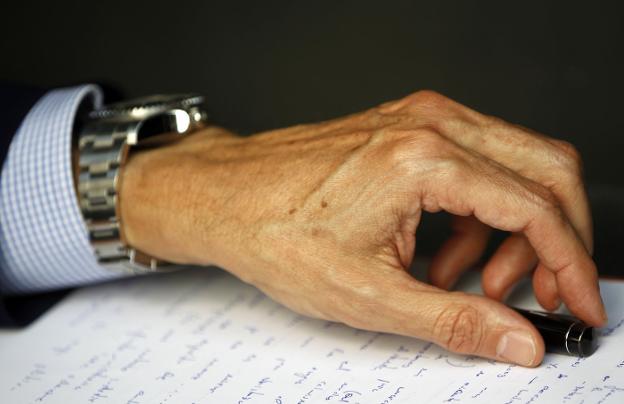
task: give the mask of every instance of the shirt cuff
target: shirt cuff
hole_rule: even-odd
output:
[[[88,238],[88,232],[79,207],[74,184],[71,153],[74,122],[79,106],[84,102],[91,102],[97,109],[102,103],[102,92],[97,86],[84,85],[76,87],[53,90],[46,94],[32,107],[13,138],[2,170],[0,188],[0,292],[7,293],[34,292],[86,284],[120,277],[125,275],[107,270],[98,264]]]

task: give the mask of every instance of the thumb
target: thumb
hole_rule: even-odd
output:
[[[377,322],[377,330],[415,337],[430,341],[450,351],[462,354],[468,354],[531,367],[536,366],[542,361],[544,354],[544,345],[542,337],[529,321],[513,310],[498,302],[485,297],[461,292],[448,292],[420,282],[405,274],[409,279],[402,278],[400,282],[386,280],[377,284],[384,290],[381,294],[385,298],[378,302],[381,306],[368,320],[370,326]]]

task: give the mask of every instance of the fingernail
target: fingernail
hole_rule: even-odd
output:
[[[496,352],[499,357],[507,361],[519,364],[523,366],[528,366],[533,363],[536,355],[536,346],[533,337],[527,332],[516,330],[505,333],[501,338],[498,343]]]

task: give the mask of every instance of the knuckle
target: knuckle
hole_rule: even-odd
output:
[[[567,141],[557,140],[555,142],[558,152],[556,156],[556,160],[559,166],[569,175],[576,177],[582,176],[583,166],[582,156],[576,147]]]
[[[423,89],[415,92],[411,96],[417,100],[421,102],[433,102],[431,103],[440,102],[447,100],[445,96],[435,91],[427,89]]]
[[[483,339],[483,321],[477,309],[469,304],[455,303],[447,307],[439,313],[434,326],[434,337],[444,348],[454,352],[463,353],[474,353],[478,351]]]
[[[498,129],[502,128],[506,129],[513,125],[509,123],[503,119],[497,116],[488,114],[481,114],[481,115],[483,122],[483,126],[488,127],[492,127]]]
[[[444,161],[452,161],[451,155],[450,144],[438,131],[432,128],[426,127],[397,133],[391,137],[387,145],[388,151],[387,156],[390,161],[390,166],[394,169],[403,174],[417,174],[419,170],[423,168],[425,162]]]
[[[580,153],[576,147],[571,143],[566,141],[561,140],[557,140],[556,143],[557,147],[564,153],[569,156],[572,160],[576,161],[580,161],[581,157]]]
[[[448,98],[441,94],[437,92],[430,90],[420,90],[403,98],[404,106],[409,107],[417,106],[418,107],[424,107],[439,108],[446,104],[448,100]]]

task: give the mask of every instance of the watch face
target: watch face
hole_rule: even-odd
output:
[[[95,119],[122,118],[133,120],[145,119],[153,115],[159,114],[168,110],[179,109],[188,110],[192,108],[201,106],[204,100],[203,96],[192,94],[178,94],[160,95],[153,95],[113,104],[106,105],[100,109],[90,113],[90,117]]]

